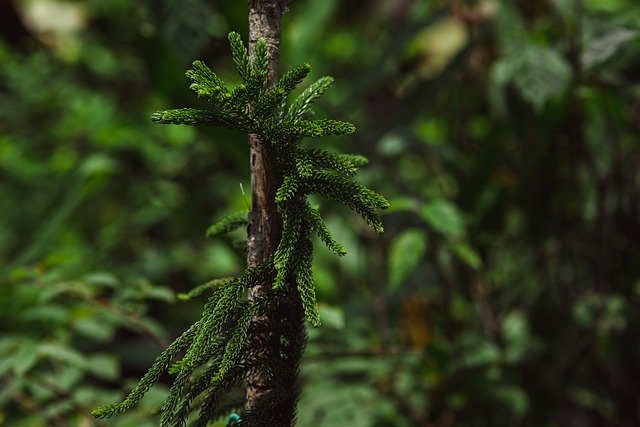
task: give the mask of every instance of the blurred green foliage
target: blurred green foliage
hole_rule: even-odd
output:
[[[300,426],[632,426],[640,424],[637,396],[640,350],[638,343],[640,288],[640,9],[635,0],[463,1],[352,1],[294,0],[283,24],[282,68],[305,61],[314,64],[313,78],[333,74],[337,86],[319,106],[321,116],[336,116],[354,122],[359,129],[353,138],[330,143],[335,151],[359,152],[371,159],[360,180],[391,200],[382,239],[371,234],[362,221],[339,206],[322,206],[330,228],[350,253],[338,262],[319,245],[314,266],[324,327],[312,330],[302,370],[305,386],[298,417]],[[247,147],[244,137],[223,130],[152,126],[149,113],[177,105],[200,107],[186,88],[183,70],[198,57],[233,80],[225,36],[230,29],[246,33],[246,6],[243,2],[90,0],[61,3],[14,1],[22,17],[36,16],[37,5],[58,5],[48,26],[39,18],[24,19],[28,27],[14,29],[0,13],[0,204],[0,426],[156,425],[156,411],[165,391],[159,386],[134,412],[106,422],[90,419],[89,411],[126,393],[168,341],[199,317],[204,297],[177,303],[172,296],[213,278],[236,274],[244,268],[244,253],[229,240],[205,241],[204,232],[213,219],[247,207],[239,184],[249,189]]]

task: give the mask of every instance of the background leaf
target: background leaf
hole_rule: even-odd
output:
[[[638,83],[640,12],[637,0],[568,0],[420,2],[352,2],[301,0],[293,2],[282,26],[281,69],[308,62],[314,67],[301,89],[325,75],[335,76],[335,85],[313,108],[316,120],[330,117],[356,123],[357,133],[337,139],[331,151],[361,153],[371,161],[355,178],[391,200],[391,209],[384,212],[385,235],[373,235],[358,218],[339,206],[322,204],[322,213],[336,239],[349,251],[341,261],[324,249],[314,252],[318,304],[336,322],[311,331],[302,366],[304,391],[298,410],[299,426],[347,423],[399,427],[452,424],[460,426],[640,425],[637,408],[638,348],[640,281],[638,203]],[[246,4],[200,0],[76,1],[35,14],[46,2],[0,2],[0,415],[4,425],[34,427],[99,425],[87,415],[99,405],[122,398],[165,346],[200,316],[209,291],[187,302],[173,302],[165,289],[151,299],[149,288],[165,285],[178,295],[214,278],[237,275],[247,261],[241,245],[203,239],[208,225],[229,212],[248,209],[239,184],[250,189],[246,137],[224,129],[152,125],[149,113],[179,105],[207,108],[186,90],[184,72],[196,58],[212,66],[226,82],[238,83],[226,38],[229,31],[247,34]],[[167,388],[159,384],[130,413],[108,420],[109,427],[155,427]],[[53,343],[76,356],[54,358],[26,349],[16,362],[16,354],[24,343]],[[409,252],[397,249],[402,234]],[[43,30],[37,20],[55,23]]]
[[[395,238],[390,247],[389,258],[389,282],[390,290],[395,290],[415,269],[424,255],[427,247],[427,237],[425,233],[418,229],[409,229],[404,231]]]
[[[567,89],[571,76],[571,69],[566,59],[555,50],[532,44],[524,44],[521,48],[512,52],[498,61],[494,66],[493,74],[495,82],[499,85],[503,85],[508,82],[512,82],[523,98],[532,104],[535,108],[540,109],[551,99],[560,95]]]
[[[424,220],[435,230],[446,236],[454,237],[464,235],[464,221],[457,207],[453,204],[443,199],[439,199],[425,204],[421,209],[421,214]]]

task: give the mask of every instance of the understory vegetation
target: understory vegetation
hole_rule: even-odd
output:
[[[281,75],[298,63],[314,65],[295,97],[324,75],[334,76],[335,84],[312,106],[317,118],[339,118],[356,126],[329,133],[351,134],[304,141],[304,148],[325,150],[340,159],[353,152],[370,159],[352,180],[385,196],[390,208],[380,212],[385,234],[375,233],[360,213],[313,195],[304,209],[321,206],[322,219],[337,242],[313,237],[315,300],[306,301],[307,316],[323,325],[310,329],[300,372],[303,385],[296,425],[326,427],[639,426],[637,401],[640,355],[637,333],[640,328],[640,97],[640,7],[635,0],[435,1],[381,1],[293,0],[282,27]],[[243,229],[209,240],[204,231],[218,219],[249,209],[250,189],[247,136],[221,127],[157,126],[149,118],[153,112],[180,107],[206,110],[208,101],[194,97],[184,73],[199,58],[233,89],[241,83],[226,39],[231,30],[247,37],[246,3],[196,0],[34,2],[4,2],[0,21],[0,426],[158,426],[163,404],[180,366],[159,376],[158,382],[132,410],[107,420],[94,419],[90,412],[105,403],[122,401],[164,349],[200,318],[210,293],[207,281],[241,276],[247,267]],[[47,20],[36,8],[46,6],[55,19]],[[229,395],[229,416],[237,397]],[[209,426],[225,426],[226,417]]]

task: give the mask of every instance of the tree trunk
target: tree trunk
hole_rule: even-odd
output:
[[[245,414],[241,425],[250,427],[257,426],[289,427],[293,425],[298,394],[297,379],[299,361],[304,345],[304,328],[302,311],[297,300],[292,298],[277,302],[278,306],[267,315],[256,316],[253,320],[249,335],[249,354],[247,362],[250,367],[247,383]],[[275,201],[276,192],[279,186],[268,151],[256,135],[249,135],[252,196],[252,209],[249,215],[247,264],[251,267],[273,255],[280,241],[282,222]],[[249,54],[253,60],[255,43],[261,38],[265,39],[268,50],[268,66],[267,85],[270,90],[277,84],[281,19],[290,0],[249,0]],[[271,283],[257,283],[249,288],[249,302],[261,298],[275,298]],[[295,284],[290,288],[295,290]]]
[[[249,135],[252,196],[252,210],[249,215],[248,236],[248,267],[251,267],[267,258],[274,253],[279,242],[281,227],[281,222],[275,201],[275,196],[278,186],[274,173],[270,169],[270,164],[267,151],[262,143],[256,135]],[[271,90],[277,82],[281,20],[288,0],[248,0],[249,6],[249,55],[253,61],[255,45],[260,38],[264,38],[267,44],[268,52],[268,64],[267,87]],[[263,295],[266,291],[263,286],[257,285],[250,290],[249,298],[253,299]]]

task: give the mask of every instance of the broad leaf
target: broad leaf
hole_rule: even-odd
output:
[[[405,231],[398,235],[391,244],[388,261],[389,283],[391,290],[395,290],[415,269],[425,253],[427,246],[427,236],[425,232],[419,229],[412,228]]]
[[[474,269],[478,269],[482,265],[482,261],[480,257],[476,251],[471,248],[468,244],[464,243],[456,243],[451,245],[451,250],[456,256],[470,267]]]
[[[595,38],[587,43],[581,57],[581,61],[584,67],[588,69],[595,67],[605,62],[610,59],[628,42],[634,39],[638,38],[639,33],[625,28],[617,28],[612,31],[600,37]]]
[[[496,62],[492,71],[492,78],[495,84],[502,86],[512,82],[524,100],[530,103],[537,109],[541,109],[549,100],[563,92],[567,87],[570,81],[572,73],[571,68],[566,59],[555,50],[541,46],[526,44],[518,51],[506,55]]]
[[[426,204],[421,210],[421,214],[424,220],[435,230],[449,237],[454,237],[463,235],[465,230],[464,223],[461,213],[455,205],[444,199],[439,199]]]

